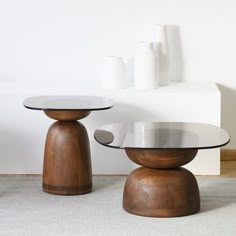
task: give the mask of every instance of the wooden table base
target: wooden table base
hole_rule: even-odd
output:
[[[79,121],[57,121],[49,129],[46,140],[44,157],[43,178],[43,190],[48,193],[63,195],[76,195],[91,192],[92,188],[92,178],[91,163],[89,141],[86,129]]]
[[[138,159],[145,154],[149,167],[141,167],[133,171],[128,177],[125,185],[123,197],[123,208],[129,213],[143,216],[158,217],[175,217],[189,215],[193,214],[199,211],[200,207],[200,196],[197,181],[192,173],[184,168],[179,167],[184,161],[180,159],[178,164],[178,157],[183,150],[179,151],[175,150],[175,151],[155,151],[161,155],[156,157],[157,163],[159,156],[162,159],[161,168],[150,168],[150,155],[152,156],[151,160],[154,161],[153,157],[155,150],[130,149],[125,151],[133,161],[137,157]],[[190,150],[185,152],[184,157],[185,161],[188,157],[190,162],[198,151],[196,149],[193,153]],[[172,168],[168,167],[171,162],[172,167],[174,159],[176,163]],[[168,169],[163,168],[166,165]],[[164,155],[167,160],[164,160]]]

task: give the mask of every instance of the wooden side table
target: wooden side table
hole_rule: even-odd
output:
[[[49,129],[46,139],[44,156],[43,177],[43,190],[48,193],[63,195],[71,195],[84,194],[92,191],[92,175],[90,151],[89,140],[87,132],[85,127],[82,123],[77,121],[84,118],[89,115],[91,111],[103,110],[111,108],[113,105],[112,101],[108,99],[100,97],[80,96],[42,96],[40,97],[32,97],[25,99],[23,104],[26,108],[38,110],[43,110],[46,115],[51,118],[57,120]]]
[[[127,179],[124,190],[123,197],[123,208],[130,213],[143,216],[160,217],[174,217],[194,214],[200,210],[200,197],[198,185],[196,179],[193,174],[182,166],[192,161],[196,155],[199,149],[217,148],[225,145],[230,141],[228,133],[219,127],[207,124],[179,122],[132,122],[130,123],[120,123],[110,124],[102,127],[95,132],[95,139],[101,144],[108,147],[115,148],[124,149],[130,160],[142,166],[131,172]]]

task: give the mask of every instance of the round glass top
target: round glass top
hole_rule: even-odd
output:
[[[26,98],[23,103],[23,104],[26,108],[38,110],[103,110],[111,108],[113,104],[112,100],[103,97],[89,96],[34,96],[36,97],[32,97]]]
[[[219,127],[207,124],[197,123],[173,122],[136,122],[132,123],[115,123],[106,125],[95,131],[95,137],[96,141],[103,145],[114,148],[129,148],[152,149],[205,149],[221,147],[227,144],[230,140],[228,133],[223,129]]]

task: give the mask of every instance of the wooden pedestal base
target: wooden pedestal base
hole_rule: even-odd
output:
[[[123,199],[123,208],[130,213],[143,216],[158,217],[173,217],[189,215],[193,214],[199,211],[200,207],[200,199],[197,181],[192,173],[184,168],[180,168],[164,169],[165,164],[162,157],[161,169],[156,169],[141,167],[133,171],[128,177],[125,185]],[[166,156],[170,154],[170,158],[166,157],[166,166],[170,164],[170,159],[176,161],[175,155],[179,156],[178,151],[167,151]],[[143,151],[149,160],[148,150],[135,150],[129,149],[127,153],[130,156],[134,157],[137,151],[142,156]],[[184,160],[187,160],[188,153],[190,162],[193,158],[193,152],[189,151],[186,151]],[[151,150],[152,158],[154,153]],[[180,159],[180,164],[184,161]],[[153,157],[151,161],[155,161]],[[197,152],[195,149],[195,156]]]
[[[89,141],[86,129],[80,122],[74,121],[57,121],[49,129],[46,140],[44,157],[43,180],[43,190],[48,193],[63,195],[76,195],[91,192],[92,188],[92,178],[91,163]]]

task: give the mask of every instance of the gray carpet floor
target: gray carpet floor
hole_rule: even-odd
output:
[[[199,185],[201,196],[201,211],[197,214],[185,217],[171,218],[153,218],[136,216],[126,213],[122,208],[122,195],[126,177],[94,177],[93,182],[94,188],[92,193],[78,196],[60,196],[43,193],[41,189],[41,177],[0,177],[0,235],[76,235],[97,235],[101,236],[108,235],[152,235],[175,236],[186,235],[190,236],[195,235],[209,235],[213,236],[217,235],[236,236],[236,178],[202,177],[197,178]]]

